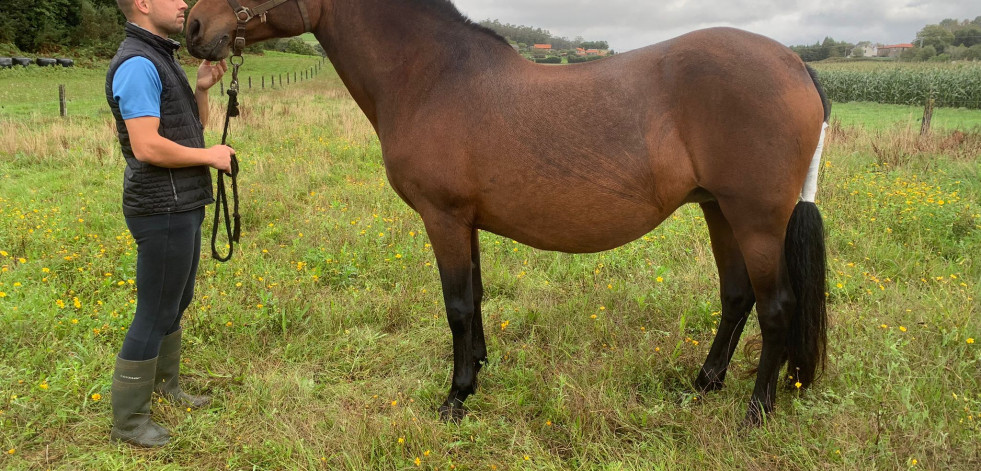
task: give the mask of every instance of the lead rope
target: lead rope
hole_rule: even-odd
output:
[[[227,174],[231,181],[233,201],[233,212],[234,230],[232,226],[232,221],[229,217],[228,199],[226,193],[224,181],[225,172],[217,171],[217,191],[215,199],[215,215],[213,224],[211,245],[213,258],[221,262],[230,260],[234,251],[234,244],[240,241],[240,225],[239,202],[237,179],[239,167],[236,155],[231,154],[231,173]],[[238,69],[245,61],[238,50],[230,59],[233,69],[231,82],[227,92],[229,99],[227,107],[221,144],[225,146],[228,133],[230,118],[239,116],[237,95],[238,91]],[[228,241],[228,254],[224,256],[220,255],[216,246],[217,235],[220,222],[220,215],[223,211],[224,215],[225,230]]]

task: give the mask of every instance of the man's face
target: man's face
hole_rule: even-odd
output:
[[[167,34],[178,34],[183,30],[185,21],[185,13],[187,9],[187,5],[184,0],[145,0],[150,7],[149,18],[152,23],[158,30]]]

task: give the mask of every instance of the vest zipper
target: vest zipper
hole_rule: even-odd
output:
[[[178,197],[176,187],[174,180],[172,169],[168,169],[169,174],[175,201],[175,203],[178,201]]]

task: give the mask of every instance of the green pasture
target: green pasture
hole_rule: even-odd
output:
[[[84,68],[38,67],[33,65],[25,68],[0,69],[0,118],[7,117],[14,118],[32,116],[40,117],[59,116],[59,85],[65,85],[68,114],[74,117],[92,117],[101,119],[112,116],[106,103],[104,90],[108,61],[96,68]],[[260,88],[262,76],[266,79],[265,87],[276,88],[282,76],[284,87],[287,79],[286,74],[299,73],[321,63],[320,57],[302,56],[267,50],[263,55],[247,55],[240,76],[241,88],[247,89],[249,76],[253,81],[253,88]],[[200,61],[183,53],[181,61],[189,78],[193,81]],[[223,85],[228,85],[231,76],[230,69]],[[212,95],[218,96],[219,90],[216,86]],[[272,84],[275,75],[276,87]]]
[[[839,120],[843,126],[859,127],[868,130],[882,130],[898,127],[909,127],[919,132],[924,112],[924,107],[903,105],[881,104],[866,102],[832,103],[832,121]],[[981,110],[960,108],[935,108],[931,122],[931,129],[943,131],[981,131]]]
[[[312,80],[242,93],[242,116],[232,123],[231,140],[241,160],[243,243],[229,264],[202,258],[194,303],[185,316],[185,387],[216,398],[208,409],[192,412],[164,402],[154,404],[154,418],[172,430],[172,443],[154,451],[109,443],[111,366],[133,313],[136,250],[119,209],[123,164],[103,96],[103,69],[0,71],[0,346],[0,469],[252,469],[449,470],[901,469],[976,470],[981,462],[981,186],[979,111],[965,111],[920,137],[914,109],[836,103],[817,195],[828,233],[829,367],[810,391],[780,390],[775,412],[760,429],[739,428],[753,384],[758,351],[739,346],[724,390],[699,397],[690,386],[711,344],[719,315],[718,282],[705,225],[697,206],[686,206],[642,239],[606,253],[573,255],[535,250],[489,233],[480,234],[485,295],[483,310],[490,357],[462,424],[441,423],[435,411],[448,389],[453,357],[435,262],[422,222],[389,188],[375,133],[328,64]],[[242,73],[258,75],[308,69],[317,59],[269,53],[247,59]],[[69,118],[61,119],[49,102],[61,82],[70,90]],[[217,118],[205,130],[211,144],[221,136]],[[748,323],[743,346],[759,332],[754,315]],[[214,116],[223,111],[216,90],[211,99]]]

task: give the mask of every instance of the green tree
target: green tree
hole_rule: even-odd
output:
[[[932,44],[924,47],[916,49],[915,55],[915,59],[919,61],[925,61],[937,56],[937,51]]]
[[[977,44],[970,47],[964,54],[962,58],[968,60],[976,60],[981,61],[981,44]]]
[[[940,26],[950,31],[953,31],[960,28],[961,24],[958,20],[950,18],[946,18],[939,23],[939,27]]]
[[[11,43],[24,52],[33,53],[53,52],[69,47],[86,47],[118,41],[121,37],[121,26],[124,20],[114,0],[41,0],[25,1],[3,0],[0,4],[0,42]]]
[[[952,44],[956,46],[965,46],[970,47],[977,44],[981,44],[981,26],[970,24],[953,32],[954,39],[953,39]]]
[[[942,53],[945,48],[953,43],[954,39],[954,34],[949,30],[939,25],[926,25],[921,31],[917,33],[917,42],[923,47],[932,46],[937,53]]]

